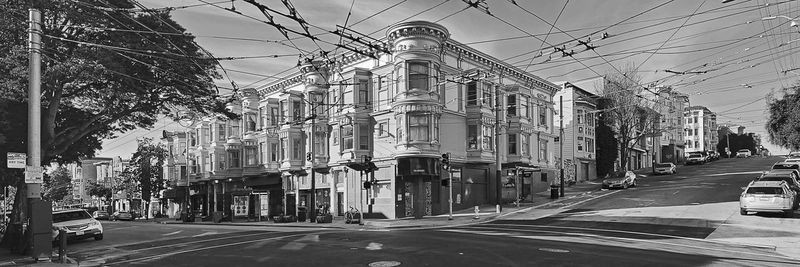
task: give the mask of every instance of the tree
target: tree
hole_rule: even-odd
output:
[[[90,183],[89,187],[88,188],[88,195],[96,197],[107,200],[111,199],[113,193],[111,188],[109,188],[102,184],[96,183]]]
[[[32,3],[47,2],[36,7],[42,11],[42,59],[41,96],[42,114],[41,123],[42,162],[36,163],[44,166],[52,162],[66,163],[75,162],[81,157],[93,157],[96,150],[101,148],[102,140],[138,128],[151,128],[160,116],[175,117],[173,109],[180,108],[200,114],[220,113],[233,116],[224,110],[224,102],[219,98],[214,79],[220,77],[215,68],[216,60],[194,42],[194,37],[172,19],[169,10],[133,9],[142,7],[132,0],[100,0],[44,1],[8,0],[0,3],[0,79],[0,153],[11,151],[26,152],[28,65],[27,11]],[[21,172],[17,170],[4,171],[0,168],[5,183],[17,186],[17,199],[23,199],[26,194]],[[11,221],[24,221],[24,201],[16,201]],[[19,236],[4,235],[2,241]]]
[[[777,99],[774,95],[770,95],[767,102],[768,104],[769,118],[766,124],[767,131],[769,135],[770,142],[777,145],[793,151],[800,150],[800,113],[797,112],[800,110],[800,84],[796,83],[792,87],[782,89],[783,96]]]
[[[142,195],[142,199],[146,204],[145,208],[149,209],[148,205],[154,192],[158,192],[164,188],[163,166],[168,154],[167,149],[162,145],[153,143],[151,138],[145,138],[138,141],[137,151],[133,155],[130,162],[131,171],[137,179]],[[149,212],[145,212],[146,217]]]
[[[72,178],[68,169],[63,166],[58,166],[56,169],[44,177],[44,182],[42,186],[42,198],[49,201],[58,202],[62,202],[64,198],[71,195],[72,185]]]
[[[603,89],[601,93],[603,98],[607,99],[609,108],[605,110],[603,115],[618,138],[618,150],[621,168],[627,168],[630,151],[644,139],[649,137],[653,138],[661,131],[658,127],[660,115],[654,110],[658,110],[653,101],[642,96],[645,89],[641,84],[641,79],[632,64],[628,64],[620,72],[614,72],[606,75],[604,80]]]
[[[616,138],[616,134],[609,125],[609,117],[603,110],[610,108],[608,99],[598,99],[598,110],[601,110],[598,117],[598,121],[595,128],[596,148],[597,153],[596,160],[596,168],[598,177],[604,177],[608,174],[613,172],[614,168],[614,163],[618,156],[618,142]]]

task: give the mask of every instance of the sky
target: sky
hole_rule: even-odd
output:
[[[221,87],[231,88],[231,80],[240,88],[257,87],[293,71],[300,54],[321,48],[333,55],[344,53],[344,49],[334,49],[339,37],[328,32],[345,25],[351,30],[379,39],[385,36],[385,27],[401,21],[424,20],[437,22],[448,29],[451,38],[550,81],[579,81],[619,71],[627,66],[635,67],[643,85],[669,86],[690,96],[690,105],[705,106],[718,114],[718,122],[745,126],[747,131],[761,135],[764,145],[775,154],[785,154],[789,152],[769,143],[765,128],[767,99],[781,96],[781,88],[789,87],[800,78],[800,58],[793,53],[800,45],[800,28],[790,26],[790,19],[800,17],[800,2],[775,0],[736,0],[732,2],[684,0],[576,0],[528,1],[498,0],[482,2],[477,8],[470,8],[462,0],[395,0],[381,1],[353,0],[291,1],[298,14],[310,25],[309,31],[322,40],[315,44],[306,38],[289,32],[290,42],[274,27],[264,23],[268,18],[253,5],[244,1],[196,0],[138,0],[149,8],[176,7],[171,13],[174,19],[196,37],[196,41],[216,57],[256,57],[244,59],[220,61],[227,74],[216,83]],[[96,155],[128,158],[136,150],[136,138],[147,137],[159,138],[163,130],[178,130],[182,128],[178,123],[164,119],[150,129],[139,129],[103,142],[103,149]],[[302,32],[297,22],[270,11],[277,24]],[[275,11],[288,14],[288,9],[278,0],[255,0]],[[570,58],[554,52],[554,45],[576,52]],[[592,49],[577,42],[588,42]]]

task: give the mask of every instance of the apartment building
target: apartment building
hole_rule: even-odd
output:
[[[578,182],[596,178],[596,157],[595,132],[598,96],[568,82],[556,83],[561,86],[561,90],[556,93],[554,97],[555,104],[553,109],[562,110],[559,106],[563,104],[564,135],[563,162],[565,170],[565,180]],[[561,114],[554,118],[554,122],[557,127],[560,125]]]
[[[309,57],[299,62],[297,71],[275,82],[256,88],[240,90],[227,108],[240,115],[241,119],[202,118],[187,131],[188,155],[187,159],[192,207],[203,215],[218,213],[233,220],[248,218],[269,219],[277,215],[300,215],[305,208],[316,207],[319,212],[341,215],[351,207],[361,209],[368,218],[392,218],[415,217],[446,213],[449,188],[441,182],[449,177],[441,164],[441,154],[450,153],[454,207],[458,209],[499,201],[502,187],[507,187],[507,171],[523,166],[536,170],[522,191],[542,191],[556,178],[554,151],[553,96],[559,88],[553,84],[450,38],[447,29],[439,24],[423,21],[414,21],[392,25],[382,40],[392,53],[375,52],[376,58],[363,53],[353,53],[333,59]],[[367,161],[375,166],[365,168]],[[497,168],[498,155],[502,164]]]
[[[684,110],[689,104],[689,97],[669,87],[657,88],[657,109],[661,116],[661,130],[660,143],[661,147],[660,154],[660,162],[670,162],[676,164],[684,163],[684,156],[686,152],[686,143],[685,136],[686,130],[684,117]]]
[[[685,135],[686,152],[711,151],[715,150],[718,142],[717,120],[716,115],[707,108],[702,106],[692,106],[684,109],[683,115],[685,123],[684,131]]]
[[[109,182],[113,173],[112,164],[112,158],[106,158],[97,157],[93,158],[82,158],[76,163],[67,164],[66,166],[72,178],[72,198],[87,206],[93,206],[97,207],[101,205],[99,200],[91,197],[88,192],[89,186],[94,183],[105,184]]]

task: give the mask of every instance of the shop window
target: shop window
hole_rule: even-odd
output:
[[[408,62],[408,78],[409,90],[414,89],[418,89],[426,91],[430,91],[429,84],[429,68],[428,63],[424,62],[412,62]]]
[[[429,115],[408,115],[409,135],[409,141],[430,141],[429,130]]]

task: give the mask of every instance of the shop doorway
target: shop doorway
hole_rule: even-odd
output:
[[[398,214],[402,214],[403,217],[409,217],[420,218],[432,215],[432,191],[431,176],[413,175],[411,176],[404,176],[401,178],[402,182],[397,190],[401,196],[402,200],[397,201],[399,210]]]

